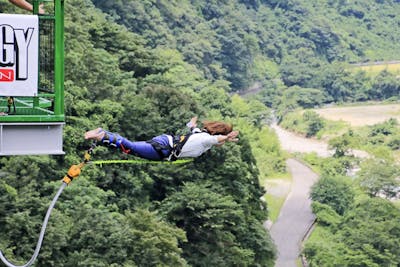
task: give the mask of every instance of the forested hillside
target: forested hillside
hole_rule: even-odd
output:
[[[385,0],[346,1],[342,0],[313,1],[283,0],[264,1],[258,0],[211,1],[123,0],[67,0],[65,4],[65,96],[66,124],[64,128],[64,156],[20,156],[0,158],[0,248],[11,261],[23,263],[32,255],[44,214],[68,167],[82,160],[83,152],[90,144],[82,138],[86,130],[102,127],[136,140],[146,140],[163,132],[180,133],[184,131],[186,122],[196,114],[202,119],[225,120],[232,123],[240,132],[240,142],[224,145],[185,165],[149,164],[86,166],[81,175],[64,191],[52,215],[36,266],[105,266],[272,266],[276,252],[268,233],[262,225],[268,216],[268,207],[261,199],[265,192],[259,183],[259,177],[285,171],[285,161],[274,133],[264,126],[270,120],[271,108],[276,108],[278,117],[299,106],[310,107],[334,101],[354,101],[398,97],[400,84],[393,74],[385,72],[375,77],[349,71],[347,63],[355,62],[396,59],[400,46],[398,30],[400,2]],[[130,157],[99,146],[94,153],[94,159],[118,159]],[[244,99],[235,94],[255,85],[260,91],[256,98]],[[3,1],[0,8],[4,12],[19,12],[16,8]]]
[[[227,82],[207,80],[196,67],[186,62],[180,52],[166,47],[160,48],[147,47],[143,36],[111,21],[89,1],[66,1],[65,32],[65,94],[66,124],[64,130],[64,144],[65,156],[26,156],[4,157],[0,158],[0,247],[8,259],[16,263],[26,262],[32,255],[45,212],[69,166],[81,162],[84,150],[91,144],[83,139],[84,132],[98,126],[117,132],[136,140],[146,140],[162,132],[176,133],[183,132],[187,121],[195,114],[202,119],[223,119],[232,123],[240,130],[240,141],[213,150],[191,163],[183,165],[153,164],[108,165],[103,166],[87,165],[78,179],[65,189],[51,217],[37,266],[231,266],[265,266],[273,264],[275,250],[268,233],[262,226],[268,215],[266,204],[260,199],[265,192],[258,182],[259,170],[252,148],[269,152],[259,156],[270,162],[265,168],[270,172],[282,171],[283,159],[276,139],[270,130],[261,128],[270,113],[258,100],[244,100],[236,96],[232,98],[227,94]],[[128,157],[99,146],[94,152],[93,159],[122,159]],[[14,8],[2,3],[3,10],[13,12]],[[263,140],[265,136],[270,136],[268,143]]]
[[[92,0],[96,5],[109,15],[112,19],[144,37],[147,46],[155,48],[165,47],[179,51],[185,61],[195,66],[208,79],[214,81],[228,80],[232,91],[245,90],[256,82],[263,87],[262,96],[263,102],[270,106],[280,106],[279,110],[291,109],[295,106],[309,107],[334,101],[363,101],[371,99],[383,99],[398,95],[399,84],[390,73],[384,73],[372,80],[363,73],[350,73],[347,63],[397,59],[400,48],[399,20],[400,4],[394,0],[367,0],[363,1],[327,0],[308,1],[292,0],[275,0],[271,1],[253,0],[219,1],[117,1]]]

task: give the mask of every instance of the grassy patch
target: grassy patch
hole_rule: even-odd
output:
[[[267,193],[262,197],[266,200],[269,212],[269,217],[276,219],[279,214],[280,209],[286,197],[287,193],[281,194],[285,188],[282,188],[282,185],[290,184],[290,176],[285,172],[286,168],[285,161],[287,154],[280,149],[280,144],[278,138],[273,130],[268,127],[264,127],[260,130],[253,130],[250,132],[246,133],[250,138],[250,143],[253,155],[256,160],[257,169],[259,170],[259,184],[266,189]],[[239,124],[238,128],[245,129],[244,127]],[[269,192],[281,193],[279,194],[269,194]]]
[[[277,219],[279,215],[281,207],[282,207],[286,197],[276,197],[266,194],[265,196],[265,200],[267,201],[269,213],[269,219],[273,222],[275,222]]]
[[[332,119],[327,118],[321,110],[324,109],[316,109],[311,111],[315,111],[321,118],[323,126],[315,135],[316,139],[328,140],[333,137],[340,135],[344,133],[351,127],[349,123],[345,121],[340,119],[338,120],[334,118]],[[307,122],[304,119],[303,115],[306,110],[298,110],[288,114],[281,122],[280,126],[291,131],[305,136],[307,134],[308,128]]]
[[[400,209],[400,200],[397,200],[393,202],[396,207]]]
[[[303,267],[303,266],[302,262],[300,258],[299,257],[296,261],[296,266],[299,267]]]
[[[369,105],[345,106],[316,109],[313,110],[316,112],[322,117],[327,120],[336,121],[342,121],[347,123],[353,127],[357,127],[377,124],[393,118],[400,120],[400,104],[373,104]]]
[[[365,71],[368,75],[372,76],[376,76],[377,75],[381,72],[383,71],[387,71],[394,74],[400,74],[400,63],[383,63],[381,64],[375,64],[360,66],[355,66],[351,67],[351,70],[355,72],[360,71]]]
[[[397,151],[392,152],[393,157],[396,162],[400,162],[400,151],[399,150],[395,150]]]
[[[296,158],[303,162],[305,164],[315,172],[315,173],[320,174],[321,172],[321,167],[324,161],[324,159],[320,157],[315,153],[314,152],[312,153],[308,153],[296,154]]]
[[[343,120],[336,121],[324,119],[324,127],[317,134],[317,138],[319,139],[328,140],[333,137],[340,135],[346,132],[350,127],[349,123],[342,121]]]
[[[285,201],[290,190],[291,186],[291,178],[290,174],[286,173],[284,174],[280,174],[271,178],[267,178],[263,184],[267,191],[267,193],[263,196],[267,203],[269,211],[269,219],[274,222],[275,222],[279,215],[281,208]]]
[[[307,127],[304,121],[303,115],[302,114],[304,110],[298,110],[287,114],[283,119],[280,124],[280,126],[293,132],[303,135],[305,135],[307,131]]]

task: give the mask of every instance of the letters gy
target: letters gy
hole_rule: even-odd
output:
[[[26,80],[28,77],[28,51],[29,45],[35,29],[30,27],[26,29],[16,29],[11,26],[3,23],[0,27],[0,82],[11,82],[15,80]]]

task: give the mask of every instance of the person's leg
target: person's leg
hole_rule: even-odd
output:
[[[90,139],[99,141],[103,144],[113,147],[121,149],[122,153],[131,154],[145,159],[154,160],[161,160],[159,155],[152,145],[146,142],[142,141],[137,142],[133,142],[123,137],[118,134],[106,131],[100,128],[95,129],[85,133],[85,139]]]
[[[120,145],[120,146],[122,150],[122,146],[126,151],[125,153],[132,154],[139,157],[146,159],[153,160],[161,160],[164,158],[161,158],[159,154],[154,148],[151,144],[144,141],[140,141],[132,142],[128,140],[124,139],[123,139]]]

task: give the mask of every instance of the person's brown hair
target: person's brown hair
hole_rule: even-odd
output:
[[[214,135],[219,135],[217,134],[225,135],[230,134],[228,133],[232,132],[233,128],[232,124],[222,122],[214,121],[204,121],[203,123],[203,127],[209,134]]]

